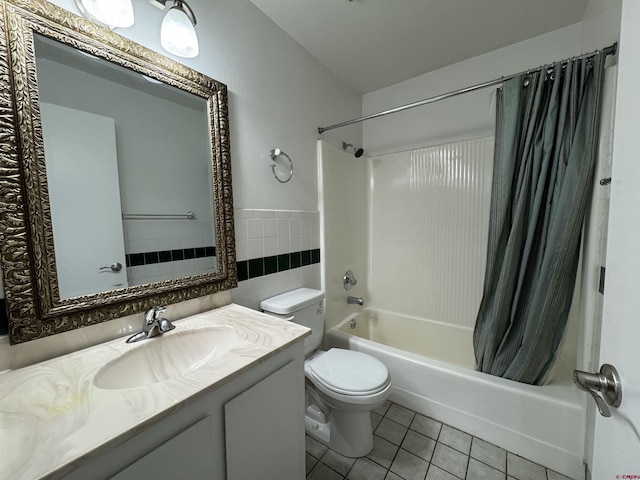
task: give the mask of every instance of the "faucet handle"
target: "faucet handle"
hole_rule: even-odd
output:
[[[147,325],[152,323],[160,319],[160,314],[166,311],[166,307],[162,306],[154,306],[145,313],[145,322]]]
[[[161,333],[165,333],[172,330],[176,328],[168,319],[164,318],[163,318],[159,320],[158,326],[159,330]]]
[[[343,279],[343,285],[345,289],[346,290],[350,290],[353,286],[357,285],[357,281],[352,271],[347,271],[344,276]]]

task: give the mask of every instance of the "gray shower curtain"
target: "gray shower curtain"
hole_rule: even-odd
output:
[[[494,163],[486,273],[483,294],[474,332],[474,346],[477,370],[529,384],[539,384],[552,363],[564,330],[575,284],[582,225],[592,182],[599,132],[599,114],[605,55],[597,54],[589,58],[561,63],[505,82],[498,93]]]

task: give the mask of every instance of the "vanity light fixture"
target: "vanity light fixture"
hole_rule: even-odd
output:
[[[169,5],[171,5],[161,24],[160,38],[162,47],[168,52],[180,57],[189,58],[196,57],[199,53],[198,39],[194,28],[196,24],[196,17],[189,5],[184,0],[148,0],[151,4],[163,10]],[[132,0],[75,0],[76,5],[83,16],[93,22],[111,29],[118,28],[126,28],[132,26],[134,22],[134,16]]]
[[[161,44],[164,49],[173,54],[181,57],[188,58],[196,57],[199,53],[198,39],[194,28],[197,22],[194,13],[187,3],[182,0],[150,0],[151,3],[160,8],[165,9],[169,1],[172,5],[162,21],[161,30]]]
[[[82,14],[86,18],[100,25],[111,29],[118,28],[126,28],[132,26],[134,22],[134,14],[131,0],[75,0],[76,5]]]

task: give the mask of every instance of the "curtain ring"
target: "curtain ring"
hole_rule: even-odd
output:
[[[282,180],[277,174],[275,170],[276,166],[276,162],[271,164],[272,171],[277,181],[281,183],[286,183],[290,181],[293,176],[293,163],[290,157],[284,152],[280,148],[276,148],[270,151],[270,155],[271,159],[275,162],[279,156],[283,156],[289,161],[290,165],[290,169],[288,179]]]

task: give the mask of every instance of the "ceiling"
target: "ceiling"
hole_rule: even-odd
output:
[[[250,0],[286,32],[338,76],[359,93],[368,93],[459,61],[491,51],[581,21],[589,0]]]

